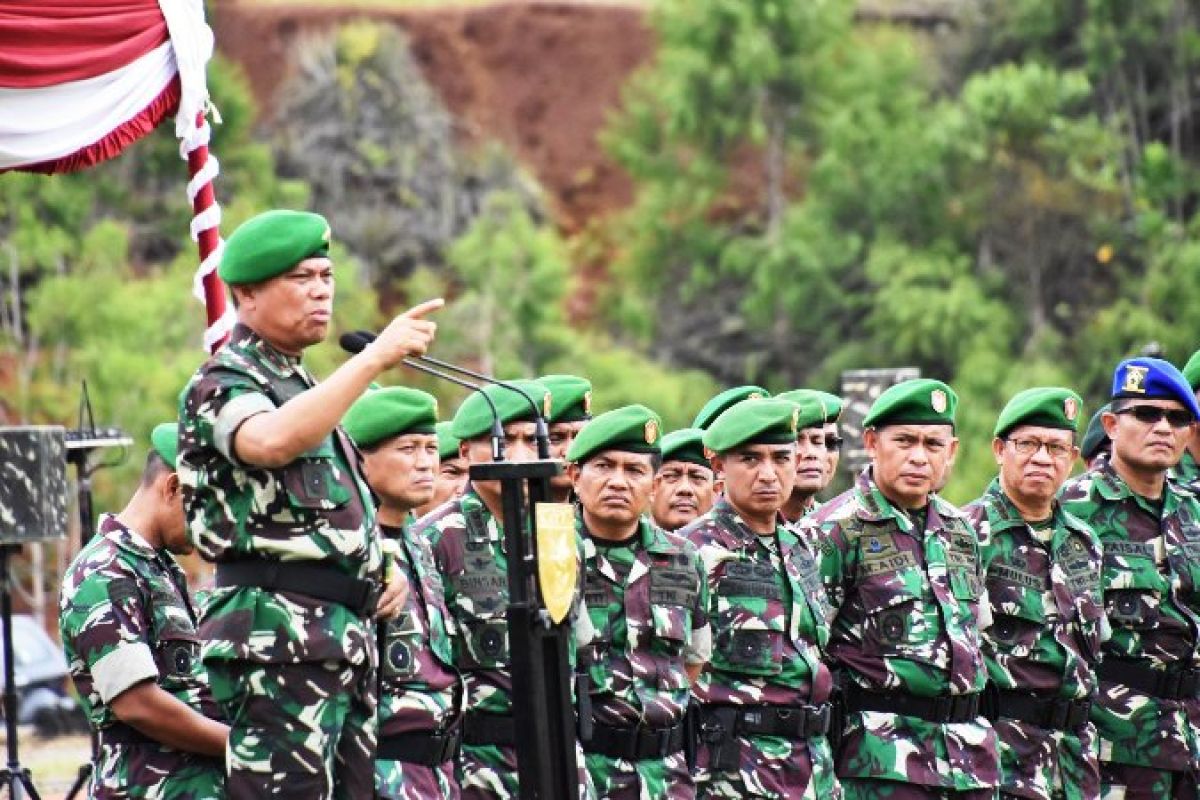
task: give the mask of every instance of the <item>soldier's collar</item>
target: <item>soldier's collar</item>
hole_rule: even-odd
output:
[[[988,518],[989,524],[993,530],[1004,530],[1010,528],[1024,526],[1026,523],[1019,511],[1004,491],[1000,483],[1000,479],[996,476],[987,488],[982,499],[989,511]],[[1055,501],[1055,514],[1057,514],[1057,501]]]
[[[280,377],[287,377],[300,369],[301,363],[301,357],[287,354],[277,349],[252,329],[239,322],[234,328],[230,343],[257,354],[257,360],[268,367]]]
[[[912,531],[914,525],[907,515],[895,508],[874,482],[869,465],[859,476],[856,481],[856,487],[860,500],[859,507],[856,513],[859,519],[869,522],[881,522],[887,520],[894,520],[900,529],[907,533]]]
[[[750,529],[740,515],[728,500],[723,495],[716,503],[711,512],[716,518],[724,517],[728,520],[728,524],[743,538],[750,537],[747,541],[756,541],[759,535]],[[781,529],[777,519],[775,534]]]
[[[153,560],[158,557],[158,553],[142,535],[125,525],[114,514],[103,514],[101,518],[97,530],[120,548],[143,559]]]

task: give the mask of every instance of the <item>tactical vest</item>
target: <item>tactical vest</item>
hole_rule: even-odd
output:
[[[455,595],[453,602],[459,611],[455,615],[461,628],[456,664],[462,670],[491,670],[507,665],[510,661],[506,614],[509,596],[506,570],[498,563],[493,547],[502,549],[503,541],[490,541],[483,509],[472,508],[464,511],[466,534],[464,538],[463,571],[450,577]]]

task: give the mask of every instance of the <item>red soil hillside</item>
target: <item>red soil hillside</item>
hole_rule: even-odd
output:
[[[365,18],[394,22],[407,32],[416,58],[469,139],[496,138],[509,147],[550,193],[559,226],[566,232],[577,230],[590,218],[628,204],[632,188],[626,175],[603,154],[597,139],[628,75],[652,56],[653,40],[641,9],[634,5],[560,2],[514,2],[440,8],[378,9],[331,8],[327,6],[218,4],[212,18],[220,51],[244,67],[269,122],[274,95],[291,62],[290,51],[306,35],[331,29],[348,20]]]

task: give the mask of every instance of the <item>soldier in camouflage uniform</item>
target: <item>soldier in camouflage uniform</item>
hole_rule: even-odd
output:
[[[222,762],[229,728],[211,718],[218,715],[199,656],[196,618],[182,572],[171,554],[190,553],[175,467],[177,430],[174,424],[162,424],[152,432],[152,448],[135,495],[119,514],[101,517],[98,534],[79,553],[64,575],[60,601],[60,634],[75,686],[100,741],[90,796],[104,800],[120,798],[155,798],[159,800],[207,800],[224,797]]]
[[[440,422],[435,426],[438,443],[438,464],[434,479],[434,490],[429,500],[412,511],[414,518],[419,519],[443,504],[460,496],[465,489],[468,479],[468,465],[466,459],[459,454],[460,440],[451,433],[452,423],[448,420]]]
[[[1080,442],[1080,456],[1085,469],[1092,469],[1108,458],[1111,451],[1111,442],[1104,430],[1102,419],[1104,413],[1110,410],[1109,405],[1106,404],[1096,411],[1090,419],[1084,434]]]
[[[232,724],[227,761],[229,796],[362,797],[371,794],[375,735],[374,614],[394,616],[404,599],[405,583],[397,571],[384,583],[382,548],[374,524],[373,500],[361,475],[360,456],[337,423],[351,404],[382,371],[427,348],[436,326],[420,317],[442,304],[433,300],[394,319],[374,342],[318,385],[300,362],[301,353],[327,334],[333,295],[333,266],[326,254],[331,231],[322,216],[302,212],[276,211],[259,215],[241,226],[227,242],[219,272],[232,291],[239,318],[228,343],[200,368],[181,397],[179,470],[191,538],[204,558],[217,562],[216,583],[202,618],[203,656],[216,698]]]
[[[508,799],[519,794],[512,703],[511,660],[505,615],[508,603],[507,567],[499,483],[472,481],[463,496],[436,509],[416,524],[413,535],[431,542],[435,563],[443,581],[448,609],[454,620],[453,647],[455,666],[463,673],[467,691],[467,711],[464,718],[459,778],[464,800]],[[486,394],[498,409],[505,436],[505,459],[515,462],[536,459],[535,421],[531,408],[523,397],[501,386],[490,386],[469,396],[455,415],[452,432],[462,440],[461,451],[471,464],[491,462],[492,413],[482,395]],[[548,409],[550,398],[546,388],[534,381],[512,381]],[[585,615],[580,615],[572,648],[591,637]],[[587,796],[587,775],[579,752],[580,795]]]
[[[781,525],[778,515],[795,479],[796,406],[788,401],[763,399],[743,401],[722,412],[706,431],[703,444],[714,454],[712,464],[725,475],[726,492],[710,512],[679,532],[701,552],[710,594],[707,613],[712,629],[712,658],[692,690],[700,705],[701,730],[696,777],[699,798],[769,798],[773,800],[836,800],[841,797],[827,737],[831,714],[832,675],[821,659],[821,648],[827,637],[827,606],[815,553],[801,537]]]
[[[655,475],[651,504],[652,521],[663,530],[675,531],[687,525],[710,510],[714,502],[714,473],[704,452],[701,429],[688,428],[672,432],[663,437],[661,442],[662,462]]]
[[[547,419],[551,458],[563,460],[574,438],[591,417],[592,384],[584,378],[572,375],[555,374],[538,377],[537,381],[544,386],[551,396],[551,409]],[[550,479],[550,499],[554,502],[568,502],[572,488],[570,479],[564,472]]]
[[[454,667],[449,631],[453,623],[445,605],[444,590],[426,539],[412,535],[409,524],[412,510],[434,494],[434,471],[438,467],[437,402],[433,396],[415,389],[391,387],[369,391],[352,406],[342,423],[347,433],[363,452],[368,481],[379,502],[377,521],[396,563],[410,586],[408,599],[398,617],[380,625],[379,738],[376,760],[376,797],[386,800],[458,800],[459,790],[456,769],[464,691],[461,677]]]
[[[1178,464],[1169,471],[1169,478],[1187,486],[1195,493],[1200,493],[1200,428],[1193,435]],[[1200,349],[1191,356],[1183,369],[1182,373],[1194,395],[1200,392]]]
[[[827,653],[838,676],[846,719],[837,756],[837,772],[848,798],[992,797],[999,778],[996,734],[979,709],[987,677],[978,630],[988,622],[976,533],[958,510],[935,495],[957,445],[953,425],[957,398],[947,385],[931,379],[898,383],[879,396],[864,420],[864,443],[872,462],[851,490],[802,522],[810,540],[820,542],[822,574],[834,612]]]
[[[992,448],[1001,472],[982,496],[963,510],[979,534],[981,555],[993,623],[983,631],[984,653],[991,684],[988,697],[1000,745],[1001,796],[1048,800],[1090,800],[1100,796],[1097,733],[1088,718],[1102,642],[1110,634],[1100,591],[1101,548],[1096,535],[1084,522],[1064,511],[1054,497],[1069,474],[1077,452],[1074,442],[1081,406],[1080,396],[1065,388],[1035,388],[1016,394],[999,415]]]
[[[1167,471],[1176,464],[1194,433],[1200,409],[1187,381],[1171,364],[1157,359],[1137,358],[1120,363],[1114,375],[1111,410],[1103,415],[1103,425],[1112,442],[1111,458],[1065,485],[1060,498],[1064,508],[1091,525],[1103,543],[1102,589],[1113,636],[1103,645],[1103,661],[1098,672],[1100,686],[1091,714],[1100,738],[1102,798],[1196,798],[1200,758],[1200,636],[1200,500],[1188,488],[1167,479]]]
[[[660,448],[658,415],[636,404],[602,414],[582,428],[568,452],[569,472],[580,504],[576,523],[584,539],[586,604],[597,636],[580,653],[579,666],[590,692],[591,726],[591,736],[583,743],[587,766],[599,797],[614,800],[690,800],[696,795],[685,754],[686,718],[691,684],[711,653],[707,583],[697,552],[686,540],[660,530],[645,517]]]
[[[819,505],[816,500],[816,495],[828,485],[828,464],[825,443],[825,427],[828,418],[825,407],[816,393],[810,390],[797,390],[776,395],[780,399],[788,400],[799,407],[796,464],[796,479],[791,494],[780,512],[787,525],[795,526],[803,516],[816,510]]]

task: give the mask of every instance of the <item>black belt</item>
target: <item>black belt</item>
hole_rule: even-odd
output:
[[[1098,674],[1102,681],[1121,684],[1135,690],[1158,698],[1175,700],[1200,698],[1200,669],[1179,667],[1166,670],[1155,669],[1139,662],[1106,659],[1099,665]]]
[[[846,712],[879,712],[916,717],[939,724],[968,722],[979,715],[981,693],[927,697],[901,692],[873,692],[850,684],[844,690]]]
[[[509,747],[515,746],[515,729],[513,719],[510,715],[499,715],[480,712],[467,712],[463,719],[462,743],[474,746],[489,745]]]
[[[706,704],[701,707],[701,739],[710,743],[718,741],[728,735],[772,735],[795,740],[803,740],[825,735],[829,732],[832,706],[826,703],[816,706],[749,705]]]
[[[1059,697],[1041,696],[1034,694],[1009,690],[999,690],[997,694],[997,713],[999,717],[1007,718],[1054,730],[1075,730],[1088,721],[1091,705],[1091,699],[1068,699]]]
[[[377,758],[433,767],[438,766],[456,757],[462,738],[462,728],[456,725],[453,729],[440,733],[432,731],[411,732],[383,737],[378,743]]]
[[[146,735],[129,725],[121,722],[117,722],[99,731],[101,745],[146,746],[164,746],[159,742]]]
[[[583,744],[583,749],[588,752],[626,760],[639,760],[665,757],[683,750],[685,733],[683,722],[670,727],[656,729],[642,726],[634,727],[619,727],[605,725],[597,722],[593,724],[591,739]]]
[[[270,591],[289,592],[344,606],[360,616],[370,616],[375,612],[381,589],[376,581],[351,577],[333,566],[310,562],[288,562],[264,559],[250,559],[216,565],[215,584],[219,587],[233,586],[254,587]]]

